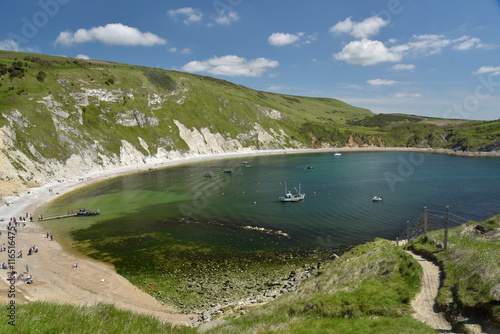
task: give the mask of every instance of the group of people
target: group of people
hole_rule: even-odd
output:
[[[38,246],[35,245],[29,249],[28,255],[32,255],[34,253],[38,253]]]
[[[22,273],[21,272],[18,276],[16,273],[13,273],[10,277],[9,275],[9,279],[12,279],[16,281],[22,281],[27,284],[31,284],[34,283],[32,275],[28,274],[26,276]]]

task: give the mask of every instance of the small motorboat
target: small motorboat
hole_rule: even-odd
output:
[[[100,211],[99,210],[95,211],[93,211],[86,209],[81,209],[75,214],[78,216],[88,216],[99,215],[100,213]]]
[[[336,152],[335,154],[334,152],[334,156],[341,156],[341,153],[340,152]]]
[[[372,199],[372,201],[382,201],[383,199],[383,197],[379,196],[373,196]]]
[[[212,177],[212,172],[205,172],[204,176],[205,174],[205,177]]]

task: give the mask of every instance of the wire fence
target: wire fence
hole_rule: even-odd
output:
[[[407,220],[406,229],[399,235],[398,240],[411,240],[425,234],[430,231],[440,230],[444,230],[446,242],[448,229],[464,224],[470,220],[448,212],[450,211],[448,206],[445,211],[430,210],[424,207],[423,213],[409,222]]]

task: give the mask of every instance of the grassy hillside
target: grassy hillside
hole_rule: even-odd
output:
[[[420,286],[421,267],[407,254],[386,240],[379,239],[374,242],[359,246],[350,251],[323,268],[313,277],[302,283],[295,292],[284,295],[272,302],[258,308],[249,310],[244,316],[237,317],[210,333],[360,333],[400,333],[403,327],[405,333],[435,333],[432,329],[412,318],[410,302]]]
[[[238,309],[225,309],[226,323],[207,332],[210,333],[400,333],[403,328],[405,333],[435,333],[432,329],[412,318],[409,303],[420,287],[421,268],[413,258],[388,241],[382,239],[356,247],[319,270],[316,275],[303,282],[296,291],[281,296],[265,305]],[[100,305],[93,307],[60,306],[42,303],[34,303],[26,305],[18,305],[16,331],[34,333],[62,332],[69,333],[196,333],[196,328],[173,329],[148,317],[130,314],[130,312],[118,311],[109,305]],[[5,320],[0,326],[2,332],[8,333],[11,328]],[[57,323],[52,320],[58,318]]]
[[[379,239],[356,247],[319,269],[315,275],[302,282],[295,291],[280,296],[264,305],[256,306],[228,307],[220,315],[224,320],[218,327],[211,329],[206,333],[402,333],[436,333],[431,328],[413,319],[410,302],[420,288],[422,269],[413,258],[387,240]],[[500,248],[498,242],[500,234],[500,215],[481,223],[472,222],[449,231],[448,250],[442,250],[443,230],[435,231],[414,241],[408,246],[415,251],[436,259],[444,271],[445,280],[438,297],[438,306],[456,321],[456,330],[461,329],[461,313],[481,322],[483,331],[494,332],[500,328],[499,307],[499,267]],[[32,303],[24,305],[17,305],[15,329],[5,321],[0,324],[0,331],[7,333],[27,332],[34,333],[60,332],[71,333],[91,333],[95,332],[118,333],[154,332],[159,333],[195,333],[197,328],[173,328],[148,317],[117,310],[108,305],[85,307],[39,303]]]
[[[65,159],[78,146],[77,142],[90,144],[97,139],[108,152],[119,153],[120,140],[124,139],[141,149],[137,136],[146,141],[151,151],[163,146],[168,149],[179,149],[184,150],[188,148],[180,137],[173,120],[177,120],[189,128],[209,127],[212,133],[220,133],[232,138],[251,131],[257,122],[265,129],[283,130],[290,135],[307,144],[309,140],[308,135],[299,131],[303,123],[318,123],[345,124],[346,120],[365,116],[371,114],[368,110],[354,107],[337,100],[296,97],[255,91],[229,82],[208,77],[123,64],[0,51],[0,62],[5,70],[0,79],[0,114],[10,114],[14,108],[20,111],[27,126],[15,130],[19,144],[30,142],[43,157]],[[131,110],[136,112],[129,118],[145,118],[137,127],[125,126],[115,121]],[[262,109],[278,110],[281,114],[277,119],[266,116]],[[88,89],[99,90],[85,100],[81,95]],[[242,140],[243,146],[259,144],[252,139]],[[52,97],[51,107],[45,107],[43,101],[48,96]],[[32,142],[35,136],[39,142],[50,143],[42,147]],[[3,115],[0,119],[0,127],[9,123]],[[28,147],[22,147],[23,152],[29,152]],[[56,124],[64,121],[65,127]]]
[[[348,138],[347,123],[371,115],[370,110],[354,107],[334,99],[299,97],[257,91],[219,79],[191,74],[117,63],[13,52],[0,51],[0,161],[4,167],[0,173],[0,180],[16,180],[25,185],[31,186],[100,168],[141,163],[151,159],[164,160],[173,154],[192,153],[199,154],[233,152],[242,148],[259,149],[297,148],[326,145],[344,145]],[[316,130],[330,134],[317,142]],[[18,183],[10,188],[20,188]]]
[[[17,180],[19,184],[34,185],[73,175],[77,165],[79,173],[112,166],[137,164],[154,159],[165,159],[174,154],[190,153],[201,154],[235,151],[245,148],[256,149],[350,146],[398,146],[448,148],[460,151],[498,151],[500,144],[500,121],[486,122],[433,119],[406,115],[374,115],[369,110],[352,106],[336,99],[292,96],[258,91],[223,80],[210,77],[118,63],[4,51],[0,51],[0,161],[4,167],[0,174],[0,180]]]
[[[408,246],[413,250],[437,261],[445,272],[444,285],[439,289],[438,304],[441,309],[447,312],[451,319],[459,323],[462,319],[457,315],[464,314],[485,322],[498,331],[500,325],[500,216],[496,216],[482,223],[472,222],[450,230],[448,237],[448,249],[443,251],[444,235],[442,230],[428,233],[413,242]]]

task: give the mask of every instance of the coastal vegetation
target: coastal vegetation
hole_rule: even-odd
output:
[[[321,333],[400,333],[403,328],[405,333],[436,333],[433,329],[413,319],[410,302],[420,288],[422,271],[418,263],[400,247],[387,240],[377,239],[372,242],[357,246],[321,267],[309,278],[303,281],[294,292],[275,297],[264,305],[242,305],[221,309],[216,318],[220,319],[219,326],[208,330],[207,333]],[[438,303],[449,319],[455,319],[455,329],[460,329],[466,315],[482,325],[484,330],[491,330],[500,328],[498,283],[500,277],[498,261],[499,255],[500,215],[483,222],[471,222],[449,230],[448,249],[442,250],[444,230],[434,231],[409,243],[406,247],[437,260],[444,272],[444,283],[439,293]],[[5,320],[0,324],[2,332],[44,333],[49,332],[84,333],[98,332],[119,333],[152,332],[159,333],[195,333],[198,329],[189,327],[173,327],[150,317],[117,310],[111,305],[82,306],[62,305],[36,302],[18,306],[16,327],[12,328]]]
[[[349,333],[399,333],[403,327],[406,333],[435,333],[432,329],[412,318],[410,302],[420,286],[421,268],[413,258],[387,240],[378,239],[373,242],[358,246],[322,267],[312,276],[300,284],[295,292],[278,296],[265,305],[238,306],[221,309],[218,317],[224,317],[226,321],[219,327],[210,330],[206,333],[304,333],[308,332]],[[92,307],[79,307],[46,303],[30,303],[18,307],[16,328],[21,332],[40,333],[51,332],[84,333],[102,332],[113,333],[134,333],[138,332],[163,333],[194,333],[198,329],[189,327],[173,328],[151,318],[117,310],[112,306],[100,304]],[[7,324],[2,324],[5,333],[9,328]],[[57,324],[51,320],[58,318]]]
[[[458,325],[464,320],[463,315],[474,318],[498,329],[500,324],[500,217],[498,215],[480,223],[471,222],[450,230],[448,236],[447,249],[443,249],[444,241],[444,231],[434,231],[411,242],[408,247],[414,251],[434,260],[439,264],[445,273],[443,284],[439,291],[437,302],[440,309],[446,312],[450,319]]]

